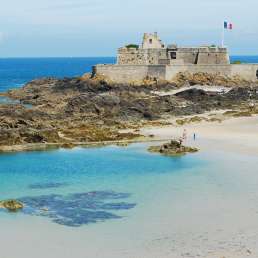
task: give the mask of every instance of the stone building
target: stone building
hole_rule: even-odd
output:
[[[256,80],[258,73],[258,64],[238,64],[236,65],[230,64],[230,60],[227,48],[210,45],[212,46],[189,47],[180,47],[175,44],[166,45],[161,41],[156,32],[154,33],[144,33],[143,39],[141,45],[134,45],[132,44],[118,49],[117,60],[117,64],[113,65],[98,65],[94,67],[94,73],[102,74],[117,82],[129,82],[142,80],[147,77],[152,77],[156,79],[171,80],[179,72],[183,72],[196,73],[200,72],[213,73],[229,76],[234,76],[238,75],[244,79],[251,80]]]
[[[152,34],[144,33],[142,44],[139,48],[137,45],[129,45],[118,49],[118,56],[117,63],[120,65],[162,65],[185,64],[230,64],[227,48],[221,47],[212,46],[192,47],[179,47],[175,44],[169,45],[166,47],[158,37],[157,33]]]

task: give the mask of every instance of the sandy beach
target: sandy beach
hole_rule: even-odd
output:
[[[220,123],[203,122],[180,126],[152,127],[140,129],[142,134],[155,136],[154,140],[165,140],[180,137],[186,128],[188,137],[185,145],[199,147],[201,158],[212,160],[210,155],[214,155],[215,164],[208,169],[200,167],[198,171],[189,169],[185,171],[185,177],[179,174],[165,175],[156,179],[151,184],[148,181],[141,191],[145,192],[150,190],[148,198],[144,200],[146,207],[141,205],[125,220],[94,224],[77,229],[67,229],[40,219],[36,217],[21,217],[16,219],[5,216],[1,227],[4,234],[0,234],[0,241],[4,244],[1,250],[2,257],[8,257],[17,258],[29,253],[29,257],[45,257],[54,258],[75,256],[79,258],[89,257],[110,258],[198,258],[256,258],[258,254],[258,230],[257,215],[258,209],[255,203],[258,197],[256,183],[251,177],[257,178],[255,169],[258,152],[258,117],[229,119]],[[14,242],[16,243],[16,249],[10,249]],[[195,132],[196,140],[192,139]],[[37,233],[40,232],[40,240]],[[132,181],[133,185],[137,182]],[[36,246],[40,242],[40,246]]]
[[[258,116],[251,117],[245,117],[228,119],[221,122],[207,122],[193,123],[181,126],[174,126],[174,125],[158,128],[144,128],[139,132],[147,136],[151,134],[155,135],[155,139],[165,140],[169,139],[178,138],[182,136],[184,129],[187,131],[187,139],[185,143],[192,146],[197,147],[204,151],[212,148],[213,149],[225,150],[233,152],[245,154],[258,155]],[[196,134],[196,140],[193,139],[194,133]],[[170,121],[174,123],[174,120]]]

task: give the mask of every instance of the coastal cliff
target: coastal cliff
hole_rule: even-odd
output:
[[[32,81],[21,88],[4,93],[4,96],[17,100],[21,104],[0,104],[0,149],[6,150],[6,146],[25,146],[29,144],[47,144],[71,146],[81,143],[119,141],[126,140],[131,141],[142,137],[137,131],[120,131],[124,129],[134,129],[172,117],[201,114],[207,111],[222,109],[227,110],[248,110],[251,93],[253,102],[258,101],[258,85],[241,81],[233,83],[234,87],[221,91],[216,92],[202,89],[190,88],[180,91],[181,87],[185,85],[191,86],[208,84],[212,87],[212,82],[206,83],[209,79],[208,75],[196,76],[190,79],[182,75],[174,82],[146,82],[139,86],[110,83],[102,78],[91,78],[87,75],[80,78],[71,78],[61,79],[47,78]],[[232,86],[232,81],[224,79],[226,87]]]

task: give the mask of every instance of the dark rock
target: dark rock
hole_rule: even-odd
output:
[[[156,84],[128,85],[114,84],[101,79],[95,79],[90,77],[57,79],[48,78],[32,81],[20,89],[13,90],[5,93],[7,97],[33,105],[29,110],[20,104],[0,105],[0,146],[11,145],[24,145],[28,143],[57,143],[61,145],[67,143],[96,141],[129,140],[140,135],[119,134],[118,130],[127,123],[129,124],[149,122],[173,116],[179,116],[199,114],[216,109],[232,109],[237,106],[247,105],[251,97],[254,101],[258,101],[258,86],[247,83],[241,87],[238,79],[231,80],[213,75],[200,73],[195,75],[183,74],[178,74],[178,83],[161,82]],[[188,90],[172,95],[160,96],[153,93],[154,90],[162,92],[176,88],[180,84],[193,84],[198,83],[208,85],[214,85],[214,83],[236,86],[227,93],[213,93],[195,89]]]
[[[158,146],[152,146],[147,149],[151,152],[156,152],[165,155],[171,156],[184,155],[188,153],[193,153],[199,151],[197,150],[199,149],[185,146],[182,145],[180,141],[172,140],[171,141],[171,142],[163,144],[164,145]]]
[[[0,204],[0,209],[1,207],[6,209],[11,212],[16,212],[24,208],[23,202],[22,204],[20,201],[14,200],[7,200],[5,201],[1,201]]]

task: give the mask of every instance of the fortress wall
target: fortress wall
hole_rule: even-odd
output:
[[[96,65],[93,70],[94,70],[96,74],[102,75],[107,77],[111,80],[120,83],[124,83],[134,81],[140,81],[147,77],[148,73],[148,66],[146,65]]]
[[[240,76],[245,79],[248,80],[256,80],[257,78],[258,64],[234,64],[232,65],[231,66],[231,76]]]
[[[162,58],[166,58],[166,50],[164,49],[147,49],[147,64],[156,65],[160,64],[159,63],[159,59]]]
[[[229,58],[227,53],[219,52],[200,52],[198,58],[198,63],[196,64],[229,64]]]
[[[148,76],[154,78],[171,81],[179,72],[200,73],[220,74],[220,75],[232,77],[237,76],[247,80],[257,80],[256,73],[258,70],[258,64],[222,65],[191,65],[193,64],[185,65],[180,65],[174,64],[176,65],[98,65],[94,67],[94,71],[98,74],[106,76],[112,80],[121,83],[126,83],[136,81],[140,81],[144,79]]]
[[[159,59],[165,59],[167,58],[166,53],[166,49],[146,49],[138,48],[140,49],[132,48],[122,48],[118,50],[118,64],[121,65],[148,65],[148,64],[152,65],[159,64]]]
[[[123,64],[132,65],[142,65],[147,64],[147,60],[146,59],[147,57],[145,52],[135,48],[122,48],[118,50],[118,52],[117,63],[120,65],[125,65]]]
[[[189,51],[178,51],[177,54],[177,58],[178,60],[182,59],[183,60],[185,64],[195,64],[195,63],[198,59],[198,52],[196,51],[191,52]]]
[[[255,80],[257,79],[256,74],[257,69],[258,71],[258,64],[244,64],[240,65],[181,65],[167,66],[166,69],[166,80],[170,80],[174,78],[175,77],[177,73],[182,72],[197,73],[201,72],[203,73],[218,74],[225,76],[233,77],[234,76],[238,76],[244,79],[249,80]]]
[[[190,65],[183,65],[167,66],[166,73],[166,80],[171,80],[180,72],[188,72],[193,74],[196,73],[201,73],[199,72],[214,74],[220,74],[225,76],[229,76],[231,73],[231,66],[229,65],[192,65],[188,64]]]
[[[131,82],[136,81],[140,81],[144,80],[147,76],[154,78],[165,80],[166,74],[166,65],[113,65],[96,65],[93,70],[98,74],[101,75],[108,77],[111,80],[121,83]]]
[[[160,79],[161,80],[165,80],[166,76],[166,66],[164,65],[150,65],[152,66],[148,66],[148,71],[147,75],[152,78]]]

